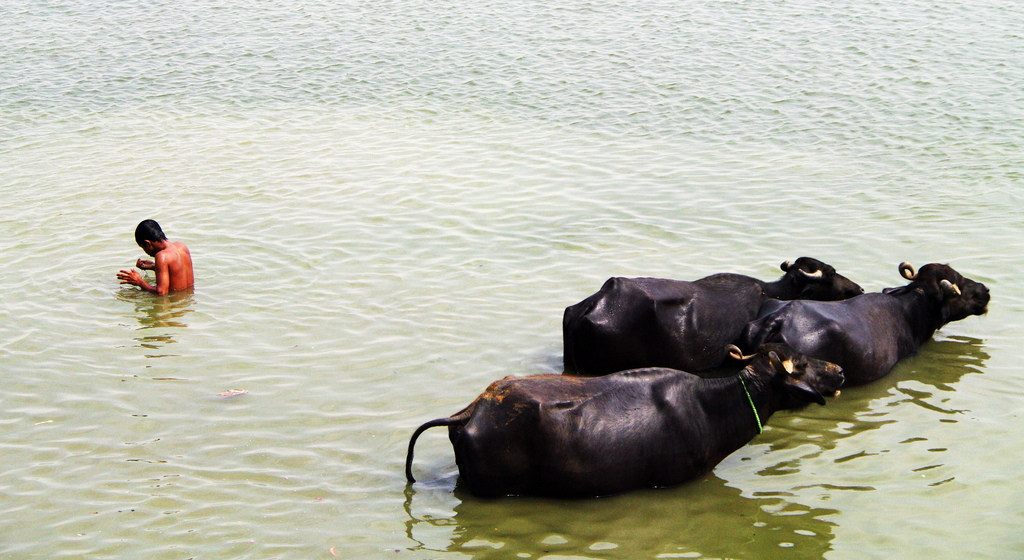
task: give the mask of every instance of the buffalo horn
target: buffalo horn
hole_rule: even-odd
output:
[[[781,263],[780,267],[782,271],[787,272],[791,266],[791,264],[789,260],[787,260],[782,263]]]
[[[823,271],[819,270],[812,272],[808,272],[801,269],[798,269],[800,273],[804,276],[809,279],[815,279],[815,280],[823,278]]]
[[[899,266],[899,271],[903,277],[909,280],[913,280],[916,276],[913,266],[906,262],[902,262]]]
[[[730,344],[726,348],[727,352],[729,356],[736,360],[741,361],[751,360],[754,356],[754,354],[744,356],[741,350],[735,345]]]
[[[961,296],[961,291],[959,287],[948,280],[944,279],[940,281],[940,286],[943,290],[947,297],[957,297]]]

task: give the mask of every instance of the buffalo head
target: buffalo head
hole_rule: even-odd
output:
[[[863,289],[857,284],[845,277],[837,273],[834,267],[816,259],[808,257],[800,257],[793,263],[786,261],[779,266],[786,273],[782,280],[789,285],[796,299],[824,301],[831,301],[847,299],[864,293]]]
[[[838,396],[839,390],[845,380],[842,368],[835,364],[798,353],[785,344],[770,343],[761,345],[753,355],[744,356],[738,347],[731,345],[726,349],[732,358],[743,361],[752,360],[749,367],[760,375],[760,382],[774,384],[783,390],[775,392],[783,398],[776,408],[783,409],[797,408],[811,402],[824,405],[826,396],[831,397]]]
[[[906,292],[912,290],[919,290],[929,298],[942,303],[942,318],[944,323],[960,320],[972,315],[981,315],[986,313],[990,297],[989,289],[983,284],[964,277],[947,264],[925,264],[917,273],[909,263],[904,262],[899,265],[899,270],[902,276],[912,282],[907,286],[888,291],[888,293]]]

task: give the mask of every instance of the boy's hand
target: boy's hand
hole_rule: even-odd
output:
[[[122,270],[117,274],[117,278],[121,280],[120,284],[129,284],[141,287],[144,282],[140,273],[133,269],[128,270]]]
[[[143,270],[155,270],[155,262],[151,260],[146,260],[141,258],[137,260],[136,267]]]

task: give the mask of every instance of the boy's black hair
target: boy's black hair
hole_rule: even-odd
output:
[[[141,222],[137,227],[135,233],[136,242],[141,246],[143,241],[157,242],[167,240],[166,236],[157,222],[151,219],[148,219]]]

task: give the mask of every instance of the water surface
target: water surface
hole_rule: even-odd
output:
[[[1023,315],[1024,9],[1013,3],[752,1],[684,5],[666,2],[216,2],[22,2],[0,1],[0,191],[6,206],[0,220],[0,369],[6,383],[0,399],[0,555],[12,558],[732,558],[1008,558],[1021,551],[1024,378],[1018,368]],[[596,500],[476,499],[459,489],[452,450],[441,430],[426,433],[417,447],[417,485],[406,486],[403,467],[408,436],[421,422],[458,411],[497,377],[561,371],[561,312],[615,275],[693,279],[722,270],[775,279],[781,260],[819,257],[870,290],[901,284],[897,263],[946,262],[993,290],[989,314],[949,325],[889,376],[819,407],[775,415],[764,433],[693,484]],[[189,244],[196,267],[196,290],[161,298],[118,285],[114,274],[142,255],[131,234],[142,218],[157,218],[171,238]]]

